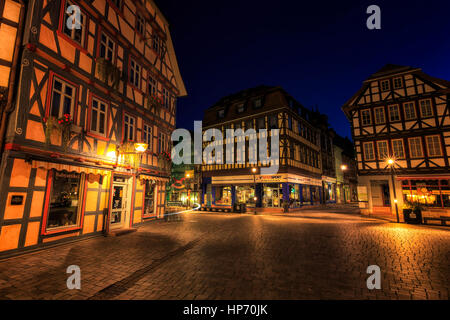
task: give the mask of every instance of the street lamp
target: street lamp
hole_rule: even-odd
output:
[[[254,183],[254,214],[256,215],[257,213],[256,208],[256,204],[258,199],[256,195],[256,178],[257,168],[252,168],[252,170],[251,170],[253,175]]]
[[[343,181],[343,185],[341,191],[343,194],[344,199],[344,203],[347,203],[346,199],[345,184],[345,171],[347,171],[348,167],[347,165],[343,164],[342,166],[341,164],[341,169],[343,173],[343,178],[342,176]]]
[[[394,169],[395,161],[393,158],[388,158],[387,161],[388,166],[390,167],[390,171],[392,183],[393,193],[394,197],[394,201],[396,213],[397,223],[400,223],[400,221],[398,209],[398,201],[396,193],[395,182],[394,175],[395,167]]]
[[[186,176],[186,183],[187,187],[186,185],[187,195],[187,206],[189,209],[190,205],[190,181],[191,175],[190,173],[186,173],[185,178]]]

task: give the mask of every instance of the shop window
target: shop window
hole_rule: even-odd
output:
[[[303,200],[302,204],[305,205],[311,205],[311,187],[309,186],[302,186],[302,200]]]
[[[265,184],[263,187],[263,207],[281,207],[282,205],[283,195],[282,184]]]
[[[237,203],[241,203],[246,204],[251,206],[255,206],[255,202],[254,198],[255,196],[254,187],[244,186],[237,186],[236,189],[236,199]]]
[[[300,190],[300,186],[296,184],[294,185],[290,184],[292,185],[289,185],[289,191],[290,207],[292,208],[296,208],[300,207],[300,193],[299,195]]]
[[[450,189],[448,180],[439,180],[409,180],[403,183],[403,191],[404,199],[406,203],[419,203],[426,207],[437,208],[446,208],[450,207]]]
[[[231,187],[217,187],[216,190],[216,204],[219,205],[231,205]]]
[[[46,231],[49,232],[60,229],[70,229],[80,227],[83,203],[84,175],[77,173],[70,173],[51,170],[49,176],[49,183],[47,188],[49,203],[47,203],[47,214],[45,223]]]
[[[144,193],[144,206],[143,208],[144,216],[152,216],[155,212],[154,213],[155,195],[155,184],[148,180],[145,180]]]

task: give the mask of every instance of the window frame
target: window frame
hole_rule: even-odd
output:
[[[409,139],[408,137],[409,155],[411,159],[417,159],[424,158],[425,154],[423,146],[422,138],[420,137],[410,137]],[[410,143],[414,140],[418,140],[420,143],[420,147],[421,155],[414,156],[412,152],[413,148],[412,147],[412,143]]]
[[[385,124],[386,122],[386,115],[385,108],[383,105],[382,107],[378,107],[374,108],[374,118],[375,118],[374,120],[375,124],[379,125],[381,124]],[[383,117],[383,121],[379,122],[377,120],[377,110],[381,110],[382,112]]]
[[[392,154],[395,159],[406,159],[405,147],[404,140],[405,139],[391,139],[391,142]],[[402,156],[398,156],[395,151],[396,151],[394,146],[394,142],[398,142],[396,141],[400,141],[402,146]]]
[[[371,109],[363,109],[365,110],[361,110],[360,114],[361,118],[361,125],[364,126],[369,126],[373,124],[372,117]],[[363,114],[366,112],[368,112],[369,118],[369,123],[364,123],[364,119]]]
[[[390,80],[381,80],[380,83],[380,88],[381,92],[386,92],[391,90],[391,85]],[[383,88],[383,84],[384,84],[387,83],[387,89],[385,89]]]
[[[373,141],[369,142],[363,142],[362,145],[363,151],[363,155],[364,161],[368,162],[369,161],[374,161],[376,160],[376,156],[375,152],[374,143]],[[365,146],[367,145],[371,145],[372,147],[372,152],[373,158],[368,158],[366,154],[366,151]]]
[[[141,92],[142,92],[143,68],[141,64],[137,62],[137,59],[131,56],[129,60],[128,78],[128,82],[132,87]],[[137,87],[136,84],[136,79],[134,79],[134,82],[132,82],[131,77],[132,71],[135,77],[137,76],[136,71],[136,67],[138,66],[140,70],[139,73],[139,82]],[[133,62],[135,66],[133,69],[132,62]]]
[[[83,230],[85,210],[86,197],[88,186],[88,180],[85,173],[80,173],[80,195],[79,200],[80,204],[78,210],[78,224],[75,226],[66,226],[58,227],[49,229],[47,226],[50,212],[50,197],[54,187],[53,182],[55,178],[56,169],[49,169],[47,175],[47,183],[45,189],[44,208],[40,233],[44,236],[63,233],[74,231]]]
[[[394,78],[393,79],[393,86],[394,90],[403,88],[404,87],[403,84],[403,78],[401,77],[396,77]],[[400,80],[400,86],[396,86],[396,80]]]
[[[123,115],[122,135],[122,143],[127,142],[137,142],[137,117],[126,112],[124,112]],[[134,123],[133,140],[127,139],[129,138],[125,139],[126,122],[126,117],[132,118],[134,119]],[[128,135],[128,133],[126,134]]]
[[[101,25],[99,28],[99,37],[97,47],[97,58],[103,58],[108,61],[115,65],[117,61],[118,49],[117,51],[118,46],[116,41],[109,35],[109,33],[102,29]],[[106,58],[108,49],[108,47],[106,44],[105,51],[105,57],[101,57],[100,52],[101,54],[102,39],[102,35],[106,35],[105,36],[108,43],[108,40],[114,44],[114,47],[112,60],[110,60]]]
[[[135,23],[135,30],[138,35],[142,38],[146,37],[145,36],[147,22],[145,17],[141,14],[138,12],[136,12]],[[138,27],[141,26],[142,28],[142,30]]]
[[[410,102],[407,102],[403,103],[403,112],[405,120],[405,121],[416,120],[417,118],[417,114],[416,105],[414,101]],[[414,113],[414,117],[408,118],[407,115],[406,109],[406,105],[411,105],[412,103]]]
[[[425,135],[425,140],[427,153],[428,157],[438,157],[443,157],[443,149],[442,140],[440,135],[427,135],[426,137]],[[430,138],[434,138],[437,137],[438,139],[439,144],[439,148],[440,154],[438,155],[430,155],[429,141],[427,140]]]
[[[47,120],[51,116],[51,112],[53,99],[53,91],[55,78],[62,82],[67,84],[72,87],[75,91],[74,96],[74,100],[72,104],[73,105],[72,110],[73,114],[70,114],[73,123],[75,124],[77,123],[77,119],[78,103],[80,86],[55,73],[52,71],[50,71],[49,80],[48,90],[47,94],[46,109],[45,113]]]
[[[388,105],[389,121],[390,123],[397,122],[403,121],[402,120],[400,110],[400,106],[397,104],[391,104],[393,105]],[[393,120],[392,117],[393,112],[391,110],[392,107],[396,107],[396,112],[398,116],[398,120]]]
[[[433,103],[431,98],[426,98],[428,99],[423,99],[419,100],[419,104],[420,114],[421,118],[430,118],[434,116]],[[425,101],[429,101],[430,103],[430,108],[431,114],[429,115],[424,115],[422,106],[422,102],[424,102]]]
[[[378,140],[380,141],[376,141],[377,151],[377,156],[378,160],[383,161],[385,161],[389,156],[390,152],[389,145],[389,141],[387,140]],[[379,144],[381,143],[385,143],[386,147],[386,157],[381,157]]]
[[[147,144],[148,144],[148,147],[147,152],[151,153],[153,150],[153,138],[154,140],[153,131],[153,126],[150,124],[145,122],[143,123],[142,134],[142,141]],[[147,126],[150,130],[150,143],[149,141],[145,139],[145,136],[149,134],[147,133],[146,132],[146,128]]]
[[[89,101],[87,131],[88,135],[92,136],[99,139],[109,141],[108,136],[109,122],[109,118],[111,105],[109,102],[105,100],[100,98],[94,94],[91,94]],[[92,119],[93,103],[95,99],[101,103],[105,104],[106,108],[105,115],[105,133],[103,134],[96,130],[93,130],[91,126],[92,126]],[[99,116],[98,117],[98,121],[100,121]],[[99,122],[98,122],[98,128],[99,126]]]
[[[57,34],[62,37],[73,45],[78,49],[84,53],[88,55],[87,47],[88,41],[89,27],[90,21],[89,16],[82,6],[76,1],[72,0],[62,0],[60,10],[60,18],[58,27]],[[82,36],[82,43],[77,41],[71,36],[67,35],[64,31],[66,24],[66,13],[67,3],[71,3],[71,5],[75,5],[79,7],[81,13],[84,17],[85,21],[84,24],[84,28]],[[74,32],[74,30],[71,31]]]

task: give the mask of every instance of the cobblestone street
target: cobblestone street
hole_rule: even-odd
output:
[[[450,299],[450,232],[444,228],[393,224],[383,221],[345,214],[308,212],[291,216],[265,215],[186,214],[180,222],[157,221],[149,223],[131,235],[107,238],[99,237],[0,261],[0,299],[254,299]],[[382,272],[382,290],[368,291],[366,284],[368,265],[379,265]],[[81,267],[82,290],[68,290],[66,268],[72,264]]]

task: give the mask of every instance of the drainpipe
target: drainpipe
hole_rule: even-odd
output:
[[[3,152],[4,144],[4,138],[6,133],[7,125],[7,120],[9,115],[14,109],[13,101],[15,84],[17,72],[17,68],[20,54],[20,49],[23,36],[23,32],[25,23],[24,19],[26,6],[23,0],[19,0],[21,5],[21,9],[19,18],[17,34],[15,44],[14,55],[11,68],[9,83],[9,87],[7,101],[6,105],[2,112],[1,118],[0,131],[0,148]]]

